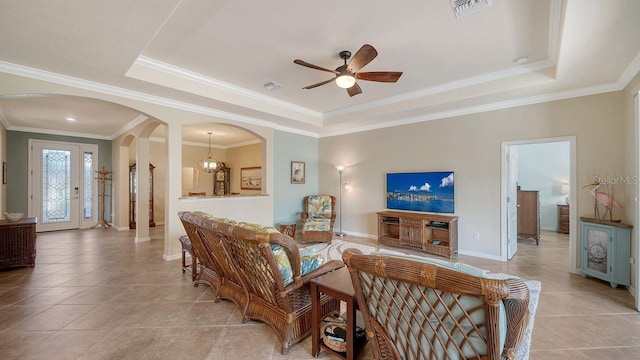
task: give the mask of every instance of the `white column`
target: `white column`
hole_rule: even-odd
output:
[[[184,228],[178,217],[178,213],[181,209],[179,199],[182,195],[182,125],[178,124],[166,124],[165,128],[167,159],[166,167],[165,186],[165,215],[164,250],[163,259],[167,261],[174,260],[180,258],[181,250],[181,246],[177,240],[178,236],[185,234]]]
[[[141,242],[150,241],[149,228],[149,201],[150,183],[149,178],[150,174],[149,169],[149,138],[137,138],[137,145],[136,170],[137,183],[136,206],[136,235],[135,242]]]

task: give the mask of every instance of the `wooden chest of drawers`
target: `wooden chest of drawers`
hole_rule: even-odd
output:
[[[560,233],[568,234],[570,226],[570,209],[569,205],[557,205],[557,232]]]

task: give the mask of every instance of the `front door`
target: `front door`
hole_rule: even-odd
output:
[[[97,168],[97,145],[51,142],[32,140],[31,145],[32,153],[31,160],[30,193],[31,203],[29,207],[29,216],[36,216],[37,220],[36,231],[47,231],[86,228],[95,224],[97,220],[96,208],[97,190],[94,173]]]

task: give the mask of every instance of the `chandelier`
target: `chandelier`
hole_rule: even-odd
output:
[[[209,139],[208,154],[207,158],[203,159],[199,161],[199,168],[205,172],[210,173],[214,172],[217,168],[218,166],[218,162],[212,158],[211,143],[211,138],[212,132],[207,132]]]

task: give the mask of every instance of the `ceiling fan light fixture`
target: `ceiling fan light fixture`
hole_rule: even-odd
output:
[[[355,83],[356,81],[355,77],[350,74],[346,73],[343,73],[338,76],[335,81],[336,81],[337,86],[341,88],[348,88],[352,87]]]

